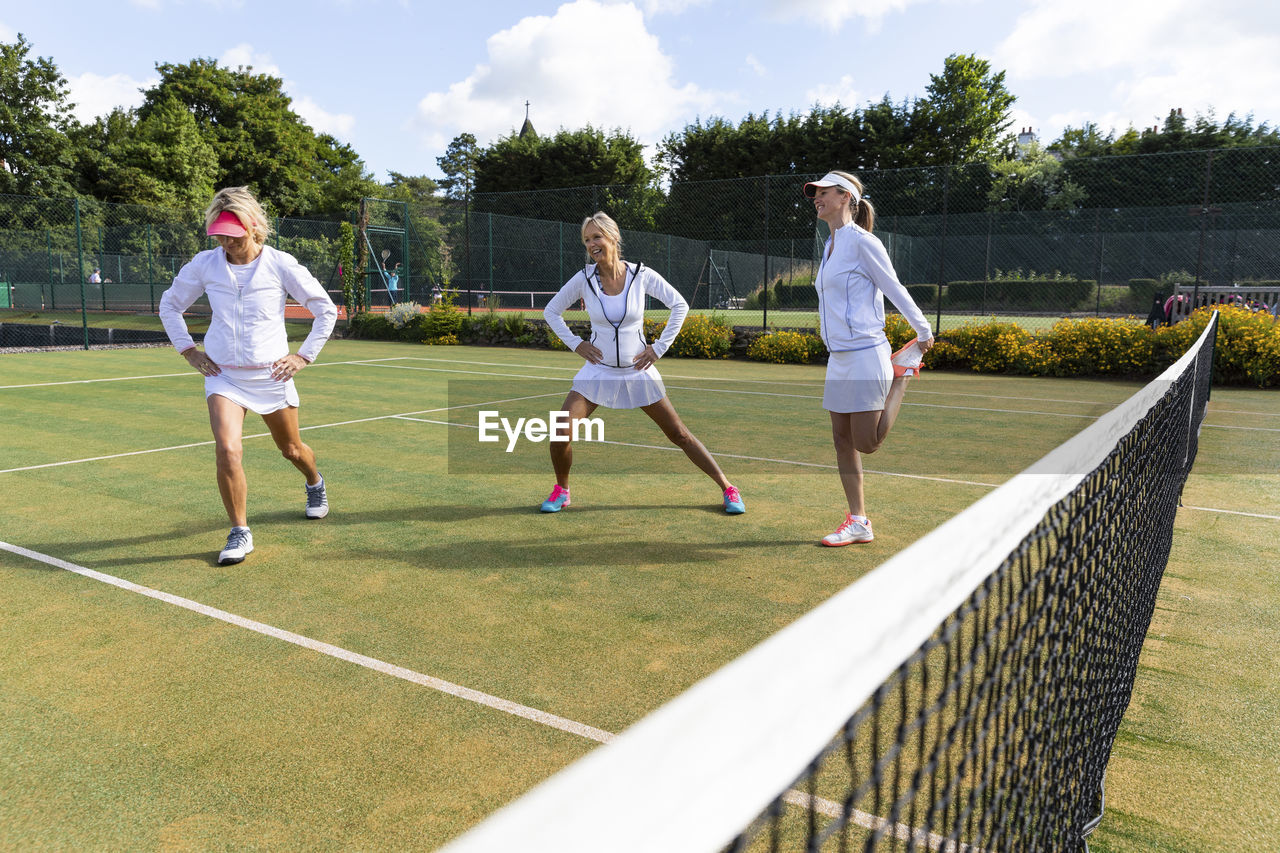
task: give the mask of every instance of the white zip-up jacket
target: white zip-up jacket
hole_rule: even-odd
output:
[[[875,347],[886,341],[883,298],[886,294],[923,341],[933,337],[930,325],[906,289],[899,281],[883,244],[877,237],[852,222],[835,231],[827,241],[815,282],[819,298],[820,330],[824,344],[830,352],[851,351]]]
[[[284,321],[286,296],[291,296],[315,317],[311,331],[296,354],[313,363],[337,322],[337,309],[321,284],[292,255],[264,245],[251,279],[243,288],[237,287],[222,247],[200,252],[181,269],[160,300],[158,314],[171,341],[180,354],[195,345],[182,315],[202,294],[207,294],[212,311],[212,320],[204,339],[206,354],[220,367],[263,368],[290,353]]]
[[[597,265],[590,264],[568,281],[550,301],[544,311],[544,318],[560,339],[573,352],[584,339],[571,332],[561,315],[580,299],[584,301],[591,323],[591,343],[601,350],[605,366],[631,368],[635,358],[647,345],[643,335],[643,323],[646,294],[657,298],[670,308],[670,316],[660,338],[652,344],[655,353],[660,357],[667,351],[678,334],[688,311],[688,303],[659,273],[638,263],[633,265],[625,264],[627,278],[622,295],[622,311],[618,310],[616,298],[605,296],[600,285]]]

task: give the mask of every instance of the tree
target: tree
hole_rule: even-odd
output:
[[[65,197],[72,194],[72,150],[66,134],[73,125],[66,81],[50,58],[28,58],[31,45],[20,33],[13,44],[0,42],[0,193],[53,197]]]
[[[409,176],[393,171],[389,171],[390,180],[382,191],[381,197],[390,200],[406,202],[413,204],[429,204],[438,202],[437,192],[439,185],[436,181],[426,176]]]
[[[532,134],[506,136],[480,152],[475,163],[475,191],[480,192],[503,192],[571,187],[620,185],[647,186],[654,178],[645,162],[641,143],[619,129],[608,134],[589,125],[584,129],[572,131],[562,129],[551,137],[539,137]]]
[[[462,133],[451,141],[444,155],[437,158],[437,163],[445,178],[439,182],[439,186],[448,198],[463,199],[475,186],[475,166],[479,153],[475,136],[469,133]]]
[[[145,119],[138,120],[134,113],[118,109],[75,132],[79,191],[103,201],[146,205],[192,211],[202,209],[213,194],[218,162],[214,149],[203,138],[193,118],[181,104],[171,100],[158,105]]]
[[[1085,197],[1084,190],[1065,176],[1062,164],[1057,158],[1033,142],[1018,157],[994,162],[991,167],[995,177],[988,194],[991,209],[1010,211],[1045,210],[1066,210],[1078,207]]]
[[[926,97],[916,103],[911,122],[912,133],[925,158],[925,164],[950,165],[988,160],[998,155],[1001,138],[1012,122],[1009,112],[1016,99],[1004,86],[1005,72],[992,73],[990,63],[975,56],[952,54],[945,61],[942,75],[931,75]]]
[[[174,101],[190,112],[204,140],[214,148],[218,158],[216,186],[252,186],[261,200],[282,215],[333,213],[350,209],[356,200],[376,187],[354,150],[326,134],[317,135],[294,111],[278,77],[253,73],[252,68],[226,69],[211,59],[197,59],[182,65],[157,64],[160,82],[144,93],[144,101],[138,112],[140,124],[166,108],[166,104]]]

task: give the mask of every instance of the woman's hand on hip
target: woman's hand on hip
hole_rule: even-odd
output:
[[[644,370],[655,363],[659,357],[654,350],[650,343],[633,360],[633,365],[636,370]]]
[[[193,368],[203,375],[208,376],[218,375],[221,371],[217,364],[204,352],[195,347],[191,347],[181,354]]]
[[[601,363],[603,356],[602,351],[588,341],[583,340],[575,349],[575,352],[589,362],[593,364]]]
[[[295,354],[285,356],[273,363],[272,367],[271,378],[278,381],[287,381],[308,364],[306,360]]]
[[[917,340],[917,345],[922,353],[926,352],[933,347],[935,340],[933,337],[923,341]]]

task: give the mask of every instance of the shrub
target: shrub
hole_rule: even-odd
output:
[[[747,348],[747,357],[752,360],[775,363],[793,363],[808,364],[814,360],[815,352],[825,352],[821,341],[816,335],[792,331],[774,331],[755,338]]]
[[[407,325],[417,322],[418,317],[421,312],[420,307],[416,302],[408,301],[395,304],[386,315],[389,322],[394,329],[403,330]]]
[[[1149,374],[1153,369],[1153,336],[1151,328],[1133,318],[1119,319],[1090,318],[1078,320],[1062,320],[1055,324],[1041,338],[1052,353],[1053,376],[1089,376],[1100,375],[1137,376]]]
[[[440,301],[432,304],[428,311],[419,321],[423,343],[438,343],[457,344],[463,323],[463,315],[454,303],[452,294],[446,292]]]
[[[1160,295],[1169,296],[1172,292],[1172,286],[1164,285],[1158,279],[1142,278],[1140,279],[1130,279],[1128,283],[1129,301],[1131,305],[1149,308],[1156,296]]]
[[[1219,311],[1219,328],[1214,359],[1214,382],[1224,384],[1247,384],[1263,387],[1280,385],[1280,326],[1269,313],[1252,311],[1239,306],[1213,306],[1196,310],[1189,319],[1171,326],[1163,327],[1155,331],[1157,367],[1161,369],[1181,356],[1205,328],[1214,307]]]
[[[687,316],[680,331],[667,354],[681,357],[704,358],[728,358],[733,340],[733,331],[725,319],[718,315],[705,315],[697,314]],[[666,324],[656,324],[656,333],[659,337]],[[648,330],[648,322],[646,322],[646,333]]]
[[[386,340],[396,340],[397,334],[384,314],[368,313],[362,313],[351,315],[348,325],[350,335],[355,338]]]

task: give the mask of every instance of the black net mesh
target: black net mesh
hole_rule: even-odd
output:
[[[1073,492],[1056,504],[1000,565],[877,690],[798,780],[728,850],[1079,850],[1103,811],[1103,777],[1119,724],[1129,702],[1140,653],[1171,547],[1174,519],[1181,491],[1196,455],[1198,430],[1208,401],[1215,325],[1186,369]]]

